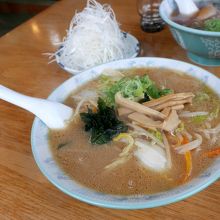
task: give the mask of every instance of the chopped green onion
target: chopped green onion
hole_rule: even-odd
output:
[[[205,20],[204,26],[204,30],[209,31],[216,32],[220,32],[220,19],[218,18],[212,18],[214,19],[210,19],[206,21]]]

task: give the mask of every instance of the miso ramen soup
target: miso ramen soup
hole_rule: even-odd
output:
[[[50,143],[53,154],[60,167],[73,179],[83,185],[96,191],[111,194],[129,195],[136,194],[150,194],[168,190],[185,183],[198,175],[207,168],[210,164],[220,153],[220,140],[219,136],[220,130],[220,103],[218,95],[198,80],[190,76],[169,69],[145,68],[114,70],[107,70],[98,78],[88,83],[68,96],[65,103],[75,110],[73,117],[66,129],[62,130],[51,130],[49,134]]]
[[[199,11],[191,16],[185,16],[180,14],[178,10],[174,11],[171,16],[171,20],[179,24],[190,27],[196,29],[215,32],[220,32],[220,2],[218,1],[202,1],[196,3],[198,8],[199,8]]]

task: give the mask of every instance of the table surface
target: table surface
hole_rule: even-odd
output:
[[[0,219],[3,220],[55,220],[59,219],[96,220],[114,220],[118,219],[122,220],[173,219],[197,219],[202,220],[213,219],[220,219],[220,181],[217,181],[206,189],[199,193],[191,197],[180,202],[157,208],[138,210],[115,210],[97,207],[83,203],[66,195],[53,186],[40,172],[33,158],[30,143],[30,133],[33,120],[33,115],[15,106],[0,100]],[[55,43],[62,40],[66,33],[65,31],[76,9],[82,9],[85,5],[86,1],[78,0],[65,0],[59,2],[7,34],[0,39],[0,83],[8,87],[23,93],[27,95],[45,98],[61,83],[72,76],[63,70],[55,63],[48,65],[48,60],[42,53],[55,51],[57,47]],[[136,11],[136,1],[132,0],[100,0],[100,2],[106,2],[111,4],[115,12],[123,30],[129,32],[138,38],[142,45],[142,56],[156,56],[173,58],[190,62],[186,56],[185,52],[175,43],[167,27],[162,32],[151,34],[143,33],[139,26],[139,17]],[[220,77],[220,67],[211,67],[206,69]]]

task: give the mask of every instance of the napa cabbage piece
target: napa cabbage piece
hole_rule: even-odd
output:
[[[137,102],[141,100],[148,101],[151,99],[155,99],[173,92],[171,89],[159,89],[155,84],[148,76],[149,75],[144,75],[142,76],[134,76],[124,77],[117,81],[111,81],[111,80],[110,76],[101,76],[100,81],[101,85],[103,85],[101,89],[101,91],[102,97],[109,106],[114,106],[115,104],[115,97],[116,93],[120,92],[124,98],[127,98],[133,101],[137,101]]]
[[[140,161],[143,166],[150,169],[158,172],[167,169],[167,160],[165,152],[162,148],[156,145],[153,146],[148,142],[144,140],[140,139],[136,139],[135,142],[136,147],[137,145],[137,149],[134,153],[134,156]]]

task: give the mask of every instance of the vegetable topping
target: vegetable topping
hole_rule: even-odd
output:
[[[93,112],[89,107],[87,113],[80,113],[81,118],[82,120],[85,124],[85,131],[90,131],[91,135],[91,143],[94,144],[104,144],[110,141],[116,136],[122,132],[126,132],[129,128],[121,121],[119,121],[116,115],[114,108],[112,107],[107,106],[105,102],[100,98],[98,100],[98,108],[97,112]]]

